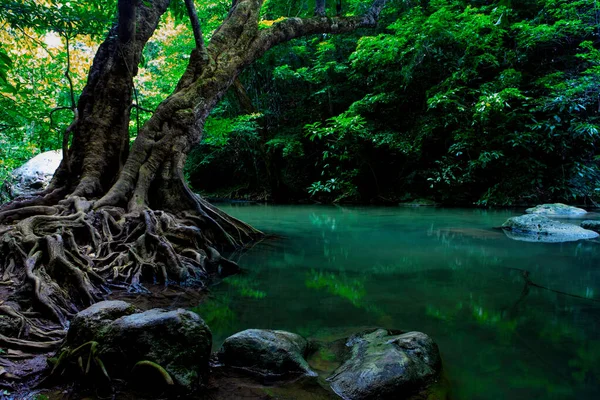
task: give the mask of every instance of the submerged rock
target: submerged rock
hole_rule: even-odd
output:
[[[552,204],[546,204],[538,205],[532,208],[528,208],[525,213],[532,214],[536,214],[554,216],[580,216],[586,214],[587,212],[586,210],[572,206],[567,205],[560,203],[556,203]]]
[[[385,329],[377,329],[356,334],[347,340],[346,346],[350,348],[350,356],[328,379],[334,392],[344,399],[404,399],[409,398],[437,380],[440,376],[442,366],[438,348],[431,338],[422,332],[411,332],[400,334],[396,334]]]
[[[310,368],[304,357],[307,351],[308,341],[299,335],[289,332],[273,330],[249,329],[233,335],[225,340],[218,354],[219,362],[228,367],[236,367],[261,376],[273,378],[294,375],[307,375],[312,376],[316,375]]]
[[[600,221],[596,220],[584,220],[586,221],[581,222],[580,226],[585,229],[594,231],[596,232],[600,232]]]
[[[54,150],[39,154],[28,161],[20,167],[11,172],[5,181],[0,191],[0,200],[11,200],[17,197],[28,196],[47,188],[52,178],[62,159],[62,151],[58,150]]]
[[[201,376],[207,371],[212,343],[212,335],[210,329],[198,315],[188,310],[179,309],[170,311],[162,309],[153,309],[140,313],[131,305],[122,301],[106,301],[98,303],[79,313],[74,318],[62,351],[74,349],[89,341],[94,341],[98,343],[97,355],[111,377],[128,377],[135,365],[141,361],[147,361],[157,364],[167,372],[176,384],[187,389],[192,389],[200,383]]]
[[[596,238],[600,235],[593,231],[585,229],[579,226],[552,220],[542,215],[531,214],[509,218],[501,227],[509,238],[516,240],[534,242],[562,242]]]

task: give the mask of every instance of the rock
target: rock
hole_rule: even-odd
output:
[[[54,150],[39,154],[28,161],[20,167],[11,172],[5,181],[0,192],[0,199],[9,200],[23,196],[29,196],[42,190],[46,189],[52,178],[62,159],[62,150]]]
[[[532,214],[536,214],[554,216],[579,216],[583,215],[587,213],[587,211],[583,209],[567,205],[560,203],[556,203],[552,204],[546,204],[538,205],[532,208],[528,208],[525,213]]]
[[[296,334],[283,331],[254,329],[249,329],[233,335],[225,340],[218,354],[219,360],[224,366],[240,368],[258,376],[274,378],[295,375],[303,375],[316,376],[309,366],[304,357],[307,351],[308,344],[307,340]]]
[[[170,311],[162,309],[153,309],[139,313],[133,306],[121,301],[108,301],[96,304],[76,315],[68,332],[66,343],[63,349],[73,349],[90,340],[98,342],[98,356],[102,361],[111,377],[128,377],[135,364],[141,361],[149,361],[157,364],[167,371],[176,384],[190,390],[200,383],[201,376],[207,371],[212,343],[212,335],[209,328],[198,315],[190,311],[179,309]]]
[[[537,242],[557,242],[574,241],[584,239],[592,239],[598,237],[598,233],[573,224],[564,223],[552,220],[544,216],[535,214],[531,214],[510,218],[501,226],[509,238],[522,241]]]
[[[399,334],[383,329],[377,329],[360,333],[349,338],[345,345],[350,348],[350,356],[328,379],[333,390],[342,398],[355,400],[364,399],[397,399],[408,398],[432,384],[440,377],[441,369],[441,360],[437,346],[430,337],[423,333],[417,332],[411,332]]]
[[[198,315],[190,311],[180,309],[169,311],[162,309],[152,309],[141,313],[133,314],[121,317],[112,322],[107,328],[100,339],[103,354],[109,354],[119,360],[129,360],[132,365],[140,361],[147,360],[158,364],[171,374],[174,381],[183,386],[190,387],[197,383],[201,371],[207,367],[212,345],[212,335],[208,327]]]
[[[111,301],[101,301],[81,311],[72,319],[67,335],[67,342],[73,347],[77,347],[84,343],[94,340],[98,332],[103,329],[114,320],[123,316],[132,314],[141,311],[134,306],[124,301],[115,300]]]
[[[580,226],[585,229],[594,231],[595,232],[600,232],[600,221],[596,220],[586,220],[582,222],[581,222]]]

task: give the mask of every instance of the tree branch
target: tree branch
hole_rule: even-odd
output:
[[[62,154],[66,164],[69,172],[70,172],[68,149],[69,141],[71,133],[79,118],[79,115],[75,99],[74,88],[72,79],[70,75],[70,49],[69,34],[65,32],[64,36],[66,41],[66,46],[67,66],[64,74],[69,84],[70,95],[71,109],[74,115],[74,118],[72,122],[63,133],[62,148]]]
[[[208,48],[208,53],[220,53],[234,45],[239,48],[243,47],[243,43],[238,41],[245,35],[245,40],[255,36],[258,29],[258,21],[260,14],[260,10],[263,0],[236,0],[233,4],[225,20],[213,33]],[[241,28],[245,31],[251,27],[254,32],[251,34],[242,35]]]
[[[140,106],[134,103],[132,103],[130,107],[131,108],[135,108],[141,111],[142,111],[153,114],[154,112],[154,110],[148,109]]]
[[[76,113],[76,104],[74,91],[74,87],[72,79],[70,75],[70,47],[69,36],[65,33],[66,46],[67,66],[64,75],[68,81],[69,85],[71,108]]]
[[[205,51],[201,28],[193,0],[185,0],[186,7],[188,12],[194,36],[196,48],[201,54]]]
[[[125,44],[134,38],[135,34],[136,22],[136,1],[132,0],[118,0],[118,36],[120,43]]]
[[[359,28],[372,28],[377,26],[377,22],[380,14],[385,5],[386,0],[374,0],[370,7],[362,16],[354,17],[339,17],[329,18],[322,16],[304,19],[300,18],[287,18],[280,22],[276,23],[271,27],[261,31],[259,36],[254,44],[253,49],[259,56],[269,49],[279,44],[296,38],[313,34],[326,33],[344,33],[353,31]],[[321,6],[317,1],[317,7]]]

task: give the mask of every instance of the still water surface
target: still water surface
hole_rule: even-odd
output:
[[[227,336],[246,328],[264,328],[288,330],[309,337],[325,337],[341,329],[370,326],[422,331],[433,337],[440,347],[446,373],[451,381],[453,399],[600,399],[600,243],[588,241],[543,244],[513,241],[492,227],[499,226],[509,217],[522,214],[516,211],[464,209],[247,205],[219,205],[227,212],[279,238],[263,241],[241,256],[239,262],[246,273],[228,278],[212,288],[214,298],[197,309],[211,326],[217,348]],[[553,291],[526,284],[522,271],[529,271],[530,281]],[[585,216],[599,219],[600,214]]]

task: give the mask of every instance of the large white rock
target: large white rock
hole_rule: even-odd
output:
[[[534,214],[552,216],[559,216],[572,217],[581,216],[587,213],[587,211],[583,209],[577,207],[566,205],[562,203],[556,203],[552,204],[546,204],[538,205],[532,208],[529,208],[525,211],[529,214]]]
[[[0,191],[0,198],[7,200],[11,200],[18,197],[32,195],[47,188],[52,178],[62,159],[62,150],[54,150],[38,154],[20,167],[12,171],[5,181]]]
[[[579,226],[552,220],[542,215],[531,214],[509,218],[502,226],[505,233],[509,238],[516,240],[534,242],[559,242],[574,241],[584,239],[592,239],[596,238],[600,235],[593,231],[585,229]]]

